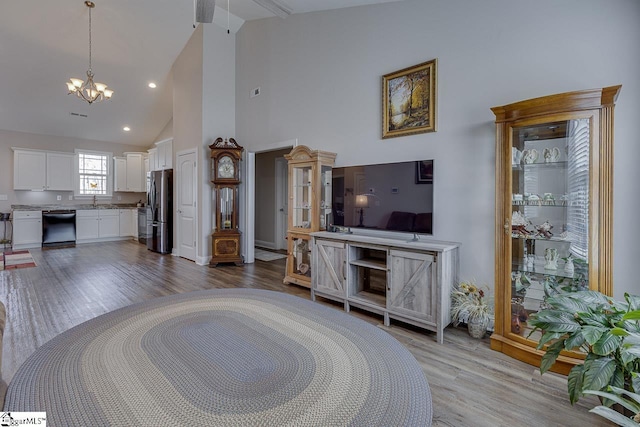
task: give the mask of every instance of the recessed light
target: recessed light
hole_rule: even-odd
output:
[[[128,132],[131,130],[130,127],[126,126],[124,128],[123,126],[123,131]]]
[[[154,82],[150,82],[148,85],[149,88],[156,88],[157,86]]]

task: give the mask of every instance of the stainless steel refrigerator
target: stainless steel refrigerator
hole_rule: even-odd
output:
[[[173,170],[149,171],[149,188],[147,196],[147,249],[164,254],[171,253],[172,249],[173,227],[173,199],[172,195],[173,187]]]

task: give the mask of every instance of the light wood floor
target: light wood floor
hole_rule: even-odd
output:
[[[31,251],[38,267],[0,272],[0,298],[7,306],[7,325],[4,339],[3,376],[8,382],[25,359],[37,348],[58,334],[86,320],[130,304],[166,295],[204,289],[234,287],[260,288],[284,292],[309,299],[309,290],[292,285],[283,285],[284,260],[251,264],[237,267],[232,265],[215,268],[200,266],[184,259],[153,253],[134,241],[97,244],[87,244],[72,248]],[[437,345],[434,334],[394,322],[390,328],[383,327],[381,317],[353,310],[353,314],[384,329],[406,346],[422,366],[431,388],[434,412],[434,426],[492,426],[606,426],[610,424],[587,411],[598,403],[594,398],[583,398],[572,408],[567,398],[565,377],[552,374],[541,376],[535,368],[490,350],[488,337],[482,340],[471,339],[465,330],[451,327],[445,330],[444,345]],[[321,301],[341,311],[343,306]]]

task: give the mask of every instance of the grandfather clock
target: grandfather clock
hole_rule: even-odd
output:
[[[218,138],[209,147],[211,151],[211,181],[214,185],[216,208],[214,231],[212,235],[212,256],[209,267],[216,267],[218,263],[234,263],[240,266],[243,262],[240,252],[240,241],[241,235],[238,225],[238,187],[240,179],[239,163],[242,157],[243,147],[239,146],[233,138],[226,139]]]

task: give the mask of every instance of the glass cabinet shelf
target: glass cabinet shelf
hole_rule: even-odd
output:
[[[567,161],[559,161],[555,162],[551,162],[531,163],[522,163],[512,164],[512,170],[523,170],[532,168],[539,169],[551,169],[566,168],[568,163]]]

